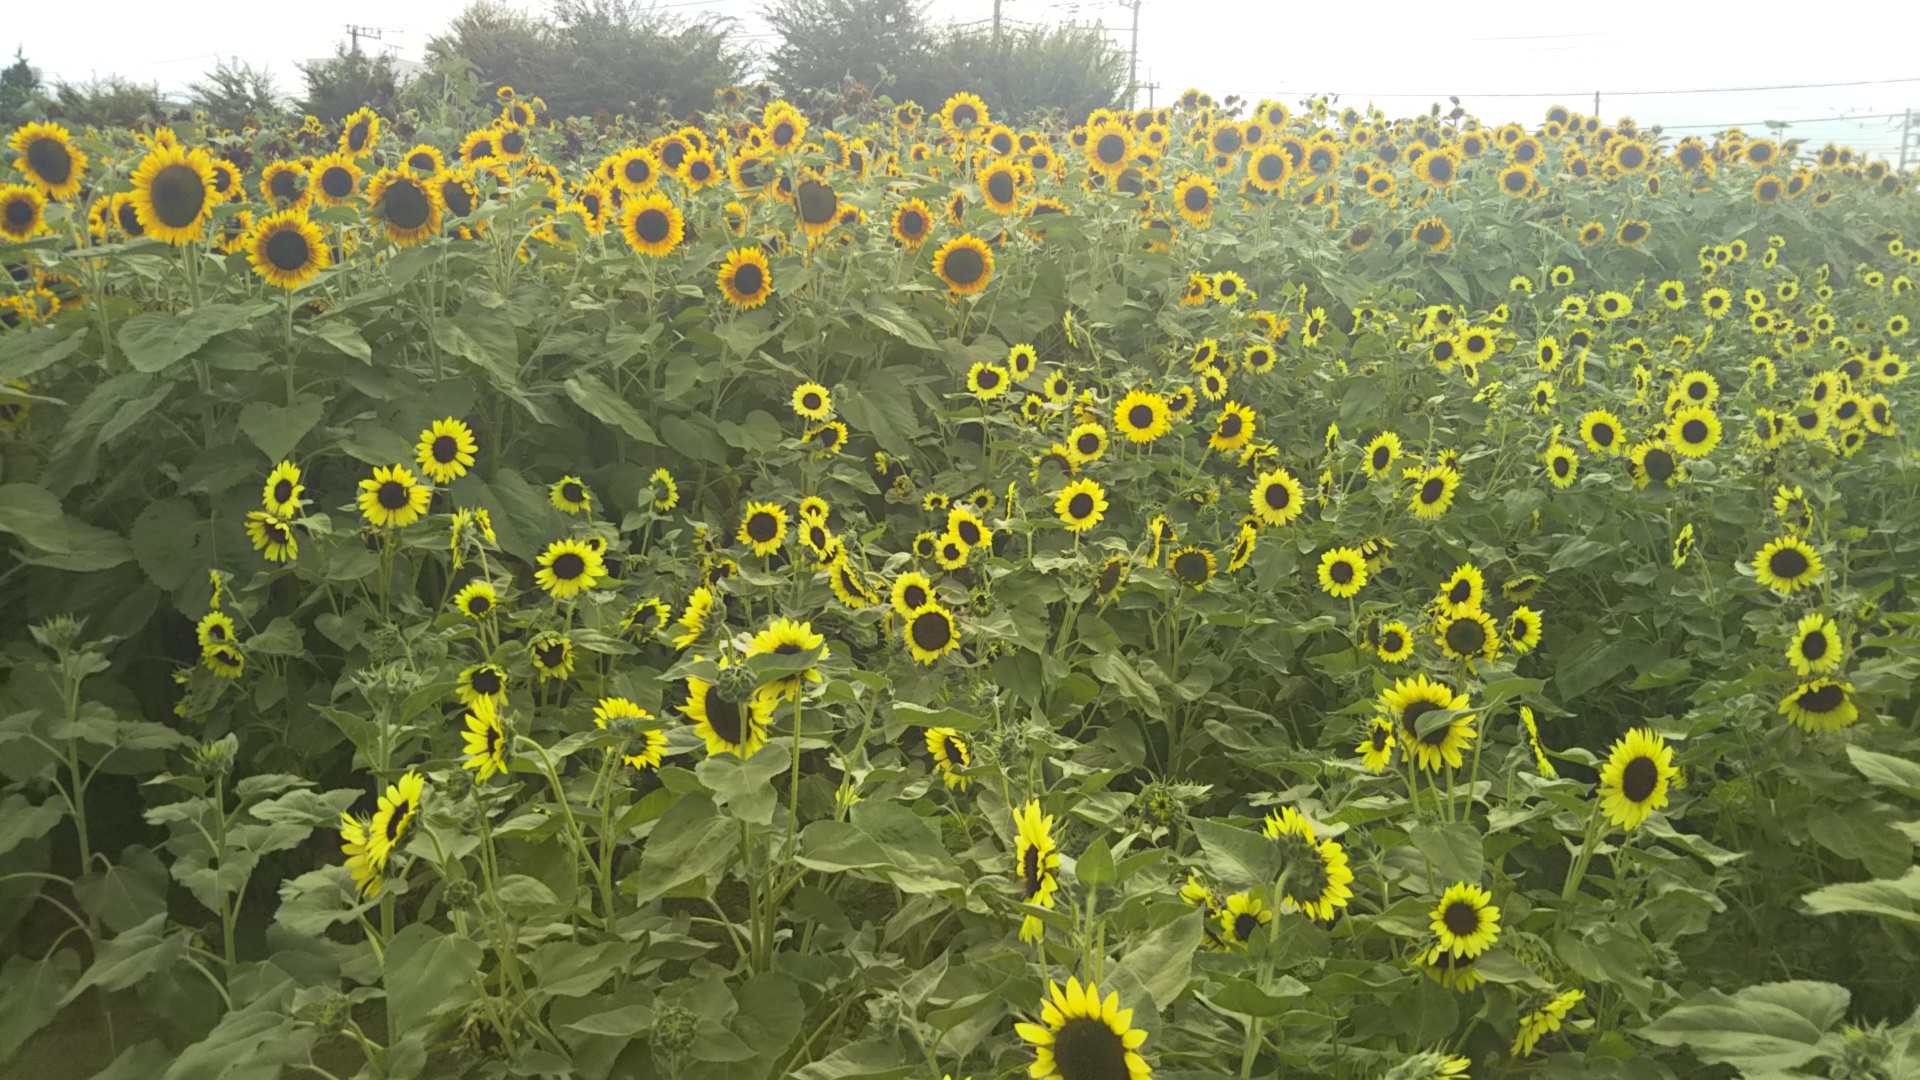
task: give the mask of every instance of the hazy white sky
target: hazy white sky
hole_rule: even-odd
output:
[[[1191,84],[1213,92],[1295,99],[1312,92],[1336,92],[1353,105],[1375,102],[1394,116],[1414,112],[1457,92],[1471,111],[1490,120],[1535,120],[1556,100],[1586,112],[1599,88],[1603,115],[1704,131],[1729,123],[1867,116],[1794,126],[1794,132],[1817,143],[1832,139],[1892,157],[1897,155],[1900,120],[1882,116],[1920,107],[1920,4],[1890,0],[1827,5],[1623,0],[1596,6],[1498,0],[1450,4],[1143,0],[1140,17],[1140,72],[1159,84],[1158,101]],[[349,0],[324,6],[336,21],[319,21],[314,5],[264,4],[247,0],[197,0],[178,9],[191,19],[155,20],[150,3],[99,0],[84,6],[47,2],[11,4],[0,51],[23,46],[30,61],[51,76],[67,78],[114,72],[179,90],[224,55],[243,57],[274,70],[284,91],[299,89],[296,61],[329,54],[350,21],[387,29],[385,45],[412,59],[467,0]],[[1003,19],[1025,21],[1100,20],[1125,47],[1131,12],[1117,0],[1002,0]],[[738,17],[752,45],[770,45],[758,0],[662,0],[684,15],[707,12]],[[1694,95],[1636,95],[1625,92],[1861,81],[1904,80],[1873,85]],[[934,17],[965,21],[990,19],[994,0],[931,0]]]

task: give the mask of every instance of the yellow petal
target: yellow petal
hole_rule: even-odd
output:
[[[1018,1034],[1029,1043],[1038,1046],[1051,1046],[1054,1042],[1054,1032],[1045,1026],[1024,1022],[1017,1022],[1015,1026]]]

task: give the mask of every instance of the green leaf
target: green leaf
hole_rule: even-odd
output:
[[[1799,1067],[1820,1055],[1821,1036],[1844,1015],[1850,992],[1830,983],[1799,981],[1764,984],[1743,989],[1731,996],[1710,988],[1671,1010],[1638,1032],[1641,1037],[1664,1046],[1685,1046],[1704,1062],[1732,1065],[1750,1076],[1764,1076]]]
[[[621,1007],[584,1017],[578,1020],[561,1025],[563,1029],[585,1034],[616,1038],[633,1038],[649,1031],[654,1020],[654,1011],[650,1006],[636,1004]],[[604,971],[603,978],[611,975],[613,971],[609,968]]]
[[[334,347],[344,354],[366,363],[372,363],[372,348],[353,324],[342,319],[332,319],[315,326],[311,333],[314,338]]]
[[[49,958],[36,960],[21,956],[9,957],[0,971],[0,1064],[7,1062],[31,1036],[49,1023],[59,1011],[61,1001],[79,977],[81,967],[78,955],[71,949],[62,948]]]
[[[1075,876],[1083,883],[1091,887],[1095,887],[1112,884],[1116,878],[1115,866],[1110,847],[1104,838],[1096,837],[1078,859],[1075,866]]]
[[[1830,885],[1807,894],[1801,899],[1811,914],[1868,914],[1882,916],[1920,926],[1920,867],[1913,867],[1899,879],[1885,879]]]
[[[776,804],[776,793],[771,780],[787,771],[791,758],[784,752],[759,752],[744,761],[732,755],[712,755],[695,766],[695,775],[714,795],[716,805],[726,808],[730,817],[756,825],[770,825]],[[790,740],[782,740],[790,747]]]
[[[335,925],[347,922],[376,905],[378,900],[359,901],[352,890],[346,872],[338,865],[306,872],[279,885],[280,904],[274,920],[294,933],[309,937],[319,937]]]
[[[1478,884],[1483,877],[1485,865],[1482,838],[1474,826],[1463,821],[1437,826],[1423,825],[1413,827],[1409,832],[1410,839],[1433,867],[1435,889],[1457,882]]]
[[[699,794],[681,797],[658,821],[643,851],[638,876],[636,903],[644,904],[667,893],[681,884],[702,878],[726,865],[733,857],[738,838],[738,827],[733,819],[720,816],[712,800]]]
[[[402,928],[389,943],[384,956],[384,977],[391,1028],[394,1033],[406,1033],[425,1028],[437,1017],[473,998],[484,952],[479,944],[467,938],[448,934],[423,923],[412,923]]]
[[[36,552],[29,557],[23,555],[23,561],[65,570],[86,571],[105,569],[132,560],[132,545],[120,535],[66,516],[59,499],[42,487],[25,483],[0,484],[0,533],[13,533]]]
[[[160,311],[141,312],[129,318],[120,326],[116,339],[133,369],[138,372],[157,373],[190,356],[216,336],[238,329],[273,310],[271,304],[255,303],[242,305],[214,303],[179,313]]]
[[[10,384],[61,362],[80,350],[88,342],[88,334],[83,330],[70,333],[62,340],[60,328],[50,327],[33,331],[16,330],[0,336],[0,384]]]
[[[238,419],[238,426],[265,455],[270,462],[276,463],[289,457],[300,442],[323,418],[324,408],[321,398],[310,395],[300,395],[291,406],[276,407],[257,400],[249,402],[242,410]]]
[[[607,425],[623,432],[636,441],[658,446],[660,442],[652,428],[632,405],[622,398],[599,378],[588,372],[579,372],[565,380],[562,386],[569,397],[586,412]]]
[[[1263,836],[1248,829],[1203,819],[1195,819],[1191,824],[1206,856],[1212,873],[1219,881],[1236,889],[1270,883],[1277,879],[1280,867],[1280,855],[1277,846]]]
[[[166,866],[149,849],[136,845],[124,850],[118,863],[103,871],[93,871],[74,882],[74,893],[84,909],[115,931],[127,932],[167,910],[166,896],[169,874]]]
[[[885,854],[892,868],[887,874],[896,886],[909,893],[927,893],[966,888],[967,878],[942,843],[938,826],[899,803],[873,801],[856,803],[849,814],[852,824],[874,841]]]
[[[133,986],[148,976],[171,966],[186,955],[186,931],[167,934],[164,910],[101,945],[92,964],[59,1001],[63,1007],[79,997],[86,990],[95,986],[107,991],[120,990]]]
[[[1153,931],[1129,946],[1117,965],[1131,972],[1151,997],[1157,1010],[1167,1010],[1185,991],[1190,978],[1192,958],[1203,939],[1204,912],[1194,910]]]
[[[1902,758],[1865,749],[1856,745],[1846,747],[1849,758],[1854,767],[1871,782],[1920,800],[1920,764]]]
[[[1219,977],[1217,989],[1207,996],[1216,1005],[1232,1012],[1254,1017],[1275,1017],[1294,1006],[1291,999],[1307,995],[1310,991],[1306,985],[1289,976],[1283,976],[1272,992],[1264,990],[1250,980],[1229,976]]]
[[[13,794],[0,801],[0,855],[4,855],[22,843],[40,838],[66,817],[66,812],[55,798],[49,798],[36,806],[23,795]],[[4,1054],[0,1054],[0,1060],[4,1060]]]
[[[900,1050],[893,1039],[874,1039],[843,1045],[829,1054],[798,1069],[792,1074],[795,1080],[899,1080],[913,1075],[922,1068],[923,1063],[905,1061]]]

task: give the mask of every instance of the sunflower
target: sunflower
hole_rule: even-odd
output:
[[[790,517],[783,507],[768,502],[750,502],[747,506],[736,534],[737,542],[750,546],[756,555],[769,556],[779,549],[785,540]]]
[[[969,391],[982,401],[989,401],[999,398],[1008,392],[1011,382],[1006,371],[999,366],[983,362],[975,362],[967,373],[966,380]]]
[[[1156,393],[1141,389],[1135,389],[1128,392],[1115,407],[1113,426],[1135,444],[1149,443],[1167,434],[1171,428],[1168,404],[1165,398]]]
[[[1250,942],[1255,931],[1273,921],[1274,914],[1260,897],[1249,893],[1237,893],[1230,895],[1217,915],[1223,940],[1231,944],[1243,946]]]
[[[364,176],[363,172],[347,155],[339,154],[322,158],[314,163],[310,172],[311,191],[315,202],[325,208],[345,204],[353,198]]]
[[[1636,728],[1614,743],[1600,772],[1597,792],[1601,810],[1613,824],[1629,831],[1636,829],[1655,811],[1667,805],[1669,784],[1678,773],[1672,762],[1672,751],[1661,737],[1650,729]]]
[[[426,510],[431,498],[431,489],[418,484],[411,472],[402,465],[375,468],[373,477],[359,482],[358,506],[368,522],[377,527],[403,528],[415,522]]]
[[[1460,481],[1459,472],[1444,463],[1432,466],[1405,470],[1403,476],[1413,482],[1414,492],[1408,508],[1418,519],[1436,519],[1449,508]]]
[[[272,562],[284,562],[297,557],[297,540],[290,523],[268,512],[255,510],[247,513],[245,528],[255,550],[263,551],[266,559]]]
[[[1237,451],[1246,446],[1252,438],[1256,427],[1256,418],[1252,409],[1230,400],[1223,406],[1214,431],[1208,441],[1209,448],[1221,452]]]
[[[304,501],[301,497],[304,492],[301,470],[290,461],[282,461],[268,476],[262,495],[264,509],[276,517],[289,520],[299,517]]]
[[[1055,819],[1052,815],[1043,815],[1038,800],[1031,800],[1013,812],[1016,829],[1015,864],[1021,886],[1023,902],[1050,909],[1054,906],[1059,855],[1051,834]],[[1044,925],[1036,916],[1028,915],[1023,920],[1020,936],[1023,942],[1038,943],[1044,936]]]
[[[355,155],[366,153],[378,139],[382,125],[380,117],[369,108],[363,107],[346,117],[343,123],[342,133],[338,144],[341,151]]]
[[[306,284],[333,263],[331,252],[318,225],[308,220],[305,210],[287,209],[271,214],[255,224],[243,241],[243,248],[254,271],[271,286],[292,290]]]
[[[1393,432],[1382,432],[1366,445],[1365,453],[1364,468],[1371,477],[1380,478],[1387,476],[1393,463],[1401,454],[1403,450],[1401,439]]]
[[[1397,726],[1397,733],[1420,768],[1436,773],[1443,764],[1456,769],[1462,765],[1462,753],[1476,738],[1476,725],[1468,696],[1422,674],[1410,679],[1397,680],[1393,687],[1382,691],[1377,704],[1378,710]],[[1419,721],[1423,715],[1437,710],[1457,711],[1461,714],[1421,731]]]
[[[681,244],[685,236],[685,225],[681,210],[663,195],[653,192],[629,199],[622,209],[621,230],[630,247],[642,254],[655,257],[666,256]]]
[[[1514,1057],[1525,1057],[1530,1055],[1542,1037],[1561,1028],[1563,1020],[1574,1007],[1585,999],[1584,991],[1578,989],[1570,989],[1545,1002],[1541,1007],[1521,1017],[1510,1051]]]
[[[424,473],[438,484],[447,484],[461,476],[475,463],[477,443],[470,428],[462,421],[452,417],[436,421],[421,433],[416,448],[416,460]]]
[[[1262,474],[1256,479],[1249,496],[1251,512],[1263,525],[1278,527],[1287,525],[1305,511],[1301,485],[1285,468],[1276,468]]]
[[[1355,595],[1368,583],[1368,573],[1364,556],[1353,548],[1338,547],[1329,550],[1321,557],[1318,568],[1318,578],[1322,589],[1335,598],[1349,598]]]
[[[216,643],[202,647],[202,662],[207,669],[217,676],[228,679],[238,679],[245,671],[245,656],[235,645],[221,643]]]
[[[1491,616],[1479,610],[1470,610],[1459,614],[1444,616],[1436,623],[1436,638],[1447,657],[1469,663],[1477,659],[1492,659],[1497,656],[1500,645],[1498,630]]]
[[[1380,627],[1375,648],[1377,653],[1384,662],[1397,663],[1406,660],[1414,652],[1414,641],[1410,630],[1404,623],[1397,621],[1390,621]]]
[[[473,580],[459,590],[453,598],[454,608],[469,619],[478,620],[492,613],[497,604],[497,592],[491,583],[483,580]]]
[[[1459,566],[1440,588],[1438,599],[1445,613],[1451,615],[1462,615],[1481,609],[1485,596],[1485,585],[1483,573],[1469,562]]]
[[[767,258],[759,247],[743,247],[735,249],[727,255],[717,274],[716,283],[725,298],[733,307],[744,310],[757,307],[765,303],[773,290]]]
[[[1810,733],[1833,732],[1854,723],[1858,717],[1858,710],[1851,697],[1851,685],[1845,682],[1821,678],[1800,685],[1780,703],[1778,712],[1787,716],[1791,723]]]
[[[1433,252],[1441,251],[1448,247],[1452,239],[1452,231],[1439,217],[1435,216],[1426,219],[1415,225],[1411,231],[1411,238]]]
[[[1543,625],[1540,613],[1522,604],[1509,615],[1507,629],[1507,640],[1516,653],[1524,654],[1533,650],[1540,641]]]
[[[28,123],[16,130],[9,139],[9,146],[21,156],[13,163],[29,183],[48,199],[67,199],[79,193],[89,162],[88,155],[73,145],[69,132],[56,123]]]
[[[1117,554],[1108,557],[1102,564],[1094,579],[1094,592],[1103,601],[1109,600],[1116,595],[1126,582],[1131,570],[1131,561],[1127,556]]]
[[[942,656],[958,648],[959,642],[958,630],[950,612],[936,601],[930,601],[906,616],[903,628],[903,637],[914,659],[921,664],[932,664]]]
[[[196,634],[198,645],[203,649],[218,644],[230,644],[235,640],[236,627],[233,619],[222,611],[211,611],[196,624]]]
[[[1254,151],[1247,161],[1246,172],[1248,184],[1258,191],[1269,194],[1276,194],[1284,190],[1293,173],[1294,163],[1282,147],[1271,145],[1263,145]]]
[[[566,539],[551,542],[537,559],[540,569],[534,574],[536,583],[557,600],[569,599],[595,586],[608,573],[601,554],[594,546],[580,540]]]
[[[1667,426],[1673,447],[1677,453],[1690,457],[1703,457],[1717,447],[1722,431],[1720,421],[1710,408],[1699,405],[1682,407],[1674,413]]]
[[[412,246],[441,230],[445,208],[440,192],[442,186],[415,175],[409,169],[389,167],[376,174],[367,187],[367,215],[382,228],[389,240],[401,247]]]
[[[952,533],[936,538],[933,558],[943,569],[954,571],[965,567],[970,557],[971,547]]]
[[[1596,409],[1585,413],[1580,422],[1580,435],[1593,452],[1600,454],[1620,454],[1623,441],[1621,423],[1611,411]]]
[[[756,691],[744,702],[735,700],[720,685],[690,675],[686,680],[687,702],[680,707],[684,715],[695,724],[695,733],[705,741],[709,756],[731,754],[742,759],[749,758],[767,743],[767,730],[779,699],[779,694],[765,690]],[[718,665],[723,670],[730,666],[730,661],[723,657]]]
[[[1281,845],[1286,874],[1282,888],[1281,907],[1283,911],[1304,913],[1311,919],[1329,921],[1352,900],[1350,885],[1354,878],[1342,846],[1333,840],[1319,841],[1312,825],[1292,807],[1284,807],[1268,815],[1263,828],[1264,837]]]
[[[1369,771],[1377,774],[1382,773],[1389,767],[1396,742],[1394,727],[1389,721],[1376,717],[1370,724],[1367,732],[1360,743],[1354,748],[1354,752],[1361,755],[1363,766]]]
[[[363,899],[370,899],[377,896],[383,888],[386,865],[385,858],[375,860],[372,855],[371,820],[358,817],[342,812],[340,830],[342,853],[346,856],[344,867],[348,871],[358,896]]]
[[[800,384],[792,393],[791,404],[796,414],[806,419],[818,422],[827,420],[832,415],[832,398],[826,387],[814,382]]]
[[[1198,590],[1205,586],[1214,574],[1216,566],[1215,557],[1211,551],[1195,546],[1188,546],[1172,552],[1167,561],[1168,568],[1179,582]]]
[[[1787,535],[1775,539],[1764,546],[1755,556],[1752,564],[1759,583],[1783,595],[1788,595],[1809,584],[1823,574],[1824,566],[1819,554],[1808,544],[1797,536]]]
[[[1470,959],[1477,958],[1490,948],[1500,933],[1500,909],[1491,902],[1491,895],[1484,889],[1476,885],[1460,882],[1449,887],[1431,914],[1431,928],[1438,939],[1440,946],[1458,957]]]
[[[1203,175],[1190,173],[1179,179],[1175,185],[1173,195],[1175,205],[1181,217],[1195,227],[1203,227],[1208,224],[1217,203],[1218,190],[1214,180]]]
[[[816,662],[827,659],[830,654],[823,636],[813,630],[810,623],[777,616],[766,628],[753,635],[745,652],[746,657],[763,655],[796,656],[818,650]],[[807,682],[819,682],[823,679],[816,666],[809,666],[784,677],[766,683],[766,688],[790,697],[796,696]]]
[[[214,181],[210,158],[202,149],[187,150],[178,146],[162,146],[148,153],[132,173],[133,205],[145,234],[177,247],[201,238],[215,202]]]
[[[897,207],[892,218],[891,231],[896,241],[909,250],[916,250],[930,237],[933,220],[932,213],[922,199],[912,199]]]
[[[1109,505],[1104,490],[1098,482],[1090,478],[1081,478],[1068,484],[1058,493],[1054,505],[1055,513],[1067,530],[1076,534],[1083,533],[1098,525]]]
[[[964,737],[955,729],[943,727],[927,728],[925,735],[925,744],[934,764],[934,768],[949,790],[964,790],[970,786],[972,780],[962,771],[972,765],[970,748]]]
[[[1577,477],[1579,465],[1577,455],[1572,448],[1560,443],[1556,442],[1542,455],[1553,484],[1558,488],[1569,488]]]
[[[1064,445],[1068,459],[1076,466],[1085,465],[1101,458],[1108,446],[1108,436],[1104,427],[1096,422],[1087,422],[1077,426],[1069,432]]]
[[[1027,1073],[1036,1080],[1141,1080],[1151,1075],[1151,1067],[1137,1051],[1146,1041],[1147,1032],[1130,1027],[1134,1010],[1120,1008],[1118,993],[1109,993],[1102,1002],[1097,986],[1090,982],[1083,988],[1071,977],[1064,991],[1058,983],[1049,983],[1049,997],[1041,1001],[1041,1023],[1016,1022],[1016,1030],[1033,1048],[1035,1059]]]
[[[985,289],[995,270],[991,251],[986,243],[970,234],[964,234],[947,242],[936,251],[933,260],[933,270],[955,297],[975,294]]]
[[[693,590],[689,596],[685,607],[677,622],[683,631],[672,640],[673,648],[685,648],[705,633],[707,621],[715,605],[715,596],[710,586],[702,585]]]
[[[368,833],[368,856],[383,865],[399,845],[403,842],[420,812],[425,794],[425,781],[418,772],[410,770],[381,794]]]
[[[974,509],[963,505],[953,505],[948,508],[946,531],[948,535],[956,537],[970,549],[991,543],[993,533]]]
[[[1666,442],[1661,440],[1648,440],[1635,445],[1628,453],[1631,474],[1636,488],[1646,489],[1652,482],[1659,482],[1670,487],[1685,476],[1685,472],[1674,452]]]
[[[465,724],[463,752],[466,756],[462,769],[476,769],[476,782],[484,783],[494,775],[504,773],[508,766],[508,741],[506,732],[492,699],[482,698],[465,715]]]
[[[457,678],[457,695],[463,705],[471,706],[483,699],[490,699],[496,704],[503,704],[507,697],[507,676],[504,670],[493,664],[487,663],[465,668]]]

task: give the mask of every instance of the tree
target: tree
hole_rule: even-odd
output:
[[[1098,24],[1070,23],[1052,27],[1031,27],[1002,32],[996,40],[990,29],[949,26],[933,45],[926,78],[935,89],[920,101],[926,108],[937,108],[952,92],[971,91],[988,102],[995,117],[1013,123],[1035,112],[1059,110],[1074,122],[1081,122],[1094,108],[1113,107],[1123,99],[1128,81],[1128,56]]]
[[[930,89],[924,71],[932,43],[924,0],[778,0],[764,15],[782,40],[768,61],[771,78],[791,95],[814,89],[838,90],[849,77],[874,90],[884,90],[897,99],[926,96]]]
[[[160,96],[157,84],[140,84],[116,75],[79,82],[56,82],[52,100],[46,105],[49,114],[74,126],[127,127],[164,121],[168,111]]]
[[[300,110],[325,122],[337,123],[362,106],[389,116],[395,111],[398,97],[398,77],[392,58],[384,54],[370,57],[356,48],[340,45],[332,58],[299,65],[306,84],[306,96],[298,104]]]
[[[265,126],[284,118],[285,108],[272,76],[268,71],[237,59],[223,59],[199,81],[188,87],[193,107],[206,115],[207,122],[218,128],[238,130],[248,125]]]
[[[714,90],[738,81],[745,70],[745,55],[730,41],[731,20],[712,16],[682,17],[629,0],[559,0],[549,18],[525,14],[488,0],[480,0],[456,17],[446,33],[429,41],[426,60],[431,68],[458,56],[474,66],[486,87],[514,86],[520,94],[542,96],[551,116],[681,114],[711,107]]]
[[[17,48],[15,61],[0,71],[0,127],[10,128],[26,121],[26,107],[38,95],[41,86],[40,75],[26,61],[23,50]]]

